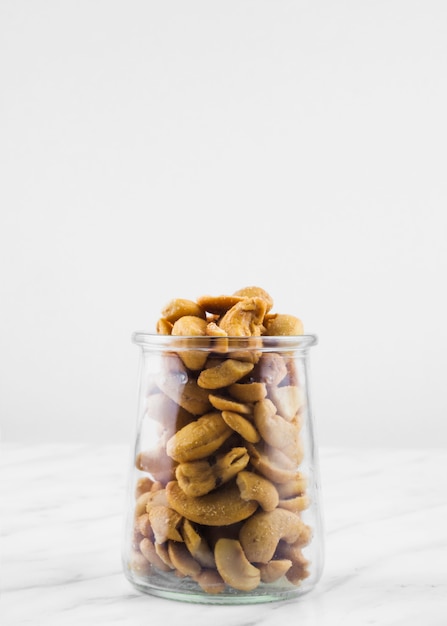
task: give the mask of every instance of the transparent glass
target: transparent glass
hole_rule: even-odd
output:
[[[122,553],[124,574],[136,588],[147,593],[171,599],[212,604],[235,604],[269,602],[297,597],[313,589],[322,574],[324,552],[319,472],[309,379],[309,348],[318,342],[315,336],[229,338],[225,337],[178,337],[138,332],[133,335],[133,341],[140,349],[139,402],[134,445],[132,446]]]

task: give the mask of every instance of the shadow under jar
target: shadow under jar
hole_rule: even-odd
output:
[[[267,337],[180,337],[134,332],[133,342],[140,347],[139,405],[134,447],[132,451],[123,540],[123,566],[126,577],[137,589],[150,594],[177,600],[215,604],[235,604],[269,602],[297,597],[313,589],[321,575],[323,564],[323,540],[317,452],[309,386],[309,350],[317,341],[314,335]]]

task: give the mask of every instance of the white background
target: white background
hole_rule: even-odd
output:
[[[447,250],[447,2],[430,0],[345,1],[233,0],[118,1],[106,0],[2,0],[0,4],[0,255],[0,409],[3,440],[128,442],[136,416],[138,349],[129,340],[134,329],[152,330],[162,307],[172,298],[227,293],[254,283],[272,294],[276,311],[298,315],[320,342],[311,352],[312,384],[320,445],[447,446],[447,321],[446,288]]]

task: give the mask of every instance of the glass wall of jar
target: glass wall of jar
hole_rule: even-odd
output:
[[[133,342],[140,347],[139,403],[134,445],[132,449],[123,544],[123,567],[128,580],[139,590],[155,595],[184,601],[220,604],[264,602],[293,598],[312,590],[321,576],[323,564],[323,536],[317,450],[309,380],[309,348],[317,343],[314,335],[274,337],[178,337],[135,332]]]

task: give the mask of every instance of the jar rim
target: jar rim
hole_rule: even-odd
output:
[[[277,336],[269,336],[265,335],[244,337],[196,336],[179,336],[167,335],[142,331],[137,331],[132,334],[132,342],[146,349],[157,349],[183,351],[194,349],[195,350],[213,351],[213,348],[219,349],[224,339],[228,350],[236,349],[270,351],[293,350],[305,350],[318,343],[318,335],[312,334]]]

